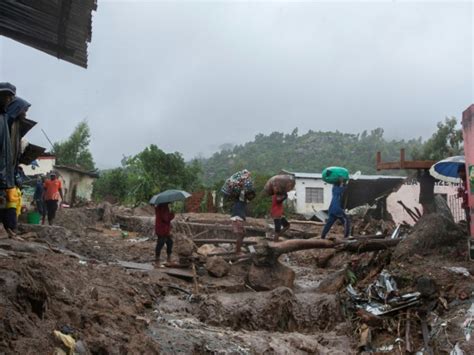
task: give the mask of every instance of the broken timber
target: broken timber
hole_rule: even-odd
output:
[[[376,170],[392,170],[415,169],[430,169],[432,165],[436,163],[436,161],[430,160],[405,160],[405,149],[400,149],[400,161],[392,162],[382,162],[381,152],[377,152],[376,157]]]

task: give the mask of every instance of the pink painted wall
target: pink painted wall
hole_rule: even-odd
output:
[[[468,178],[468,188],[470,192],[469,197],[469,204],[470,208],[471,220],[474,222],[474,104],[466,109],[463,113],[462,123],[463,129],[464,148],[466,163],[466,174]],[[472,223],[471,222],[470,228],[471,236],[474,236],[474,223]]]
[[[396,224],[400,224],[404,221],[411,225],[414,225],[414,221],[397,201],[402,201],[406,206],[412,210],[416,207],[422,212],[422,208],[418,201],[420,188],[418,183],[406,183],[401,186],[399,190],[388,196],[387,201],[387,210],[392,216]],[[445,194],[454,217],[456,221],[463,219],[465,219],[460,206],[462,201],[457,198],[457,190],[458,186],[454,184],[442,184],[435,184],[435,194]]]

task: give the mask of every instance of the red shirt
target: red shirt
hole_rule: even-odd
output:
[[[280,218],[282,217],[284,212],[284,208],[283,204],[284,198],[281,196],[277,195],[273,195],[272,197],[271,216],[274,218]]]
[[[159,236],[169,236],[171,228],[171,221],[174,219],[175,215],[169,211],[168,204],[162,204],[155,207],[155,233]]]
[[[44,192],[44,200],[59,200],[60,196],[59,191],[62,187],[61,181],[59,179],[51,180],[49,179],[45,181],[44,186],[45,191]]]

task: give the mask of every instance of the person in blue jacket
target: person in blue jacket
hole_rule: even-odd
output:
[[[343,223],[344,227],[344,236],[345,238],[349,237],[350,231],[350,220],[344,211],[342,207],[342,198],[345,191],[347,187],[342,178],[341,177],[338,184],[334,184],[332,191],[332,199],[328,210],[329,216],[323,229],[321,237],[325,239],[329,231],[335,222],[339,220]]]

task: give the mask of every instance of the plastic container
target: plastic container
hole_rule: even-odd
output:
[[[40,224],[41,218],[41,214],[35,211],[31,211],[33,212],[28,212],[27,217],[27,223],[30,224],[36,224],[36,225]]]
[[[349,172],[346,168],[340,167],[329,167],[325,169],[324,169],[322,173],[322,178],[324,182],[333,184],[337,184],[340,180],[341,178],[345,181],[349,180]]]

